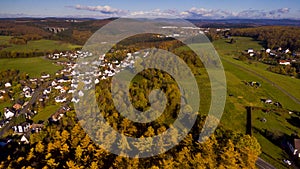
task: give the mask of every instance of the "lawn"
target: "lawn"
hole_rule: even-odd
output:
[[[57,71],[61,69],[62,67],[55,64],[54,63],[54,62],[49,60],[42,57],[35,57],[31,58],[8,58],[0,59],[0,70],[15,69],[22,71],[20,72],[25,72],[29,74],[31,78],[32,77],[39,77],[42,72],[53,74]]]
[[[36,123],[40,120],[45,121],[53,114],[59,109],[60,105],[53,104],[55,105],[50,105],[45,107],[45,108],[39,110],[37,114],[31,119]]]
[[[77,48],[81,48],[81,46],[63,42],[59,41],[49,40],[44,39],[31,41],[28,41],[26,45],[21,45],[9,44],[9,39],[12,37],[8,36],[0,36],[0,45],[6,44],[7,45],[11,45],[8,47],[1,50],[3,51],[7,51],[12,52],[10,51],[21,52],[39,52],[56,51],[54,50],[60,51],[73,50]]]

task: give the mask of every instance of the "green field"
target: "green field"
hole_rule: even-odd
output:
[[[41,39],[41,40],[28,41],[26,45],[20,45],[10,44],[9,41],[11,37],[9,36],[0,36],[0,45],[9,45],[9,47],[7,47],[1,50],[2,51],[13,52],[39,52],[56,51],[54,50],[60,51],[73,50],[77,48],[80,48],[81,46],[63,42],[58,41]]]
[[[62,67],[55,64],[54,63],[54,62],[49,60],[42,57],[35,57],[31,58],[12,58],[14,59],[8,58],[0,59],[0,70],[15,69],[19,70],[22,72],[28,73],[30,77],[40,77],[41,73],[44,72],[48,73],[53,74],[57,71],[61,69]]]
[[[235,59],[242,53],[240,52],[249,48],[254,48],[252,49],[258,50],[262,48],[257,40],[255,41],[251,38],[241,37],[237,37],[237,44],[230,44],[225,41],[228,41],[223,39],[213,42],[214,46],[223,60],[223,64],[227,61],[237,64],[248,69],[252,70],[268,79],[282,88],[295,97],[300,99],[300,80],[298,79],[292,78],[288,76],[278,74],[270,72],[266,70],[268,66],[259,62],[249,63],[240,61]],[[300,110],[300,106],[284,94],[273,87],[265,86],[264,89],[267,90],[268,95],[275,100],[283,103],[284,107],[289,109],[296,110]],[[265,83],[263,84],[270,85],[264,79],[259,78],[256,80]],[[236,73],[237,73],[242,70],[237,70]],[[240,78],[244,78],[241,75]],[[255,81],[250,79],[248,80]],[[241,79],[244,80],[246,79]]]
[[[276,84],[298,99],[300,98],[300,80],[286,76],[273,73],[266,70],[267,65],[257,62],[251,64],[247,62],[243,62],[235,59],[240,55],[242,51],[252,47],[255,50],[259,50],[262,48],[261,43],[250,38],[242,37],[234,37],[237,39],[237,43],[233,44],[227,43],[228,40],[221,39],[212,43],[218,52],[222,60],[224,68],[226,73],[228,94],[231,94],[227,98],[225,110],[220,124],[225,128],[244,133],[246,132],[246,111],[245,106],[268,107],[268,105],[266,105],[259,100],[262,98],[269,98],[275,101],[279,101],[285,109],[294,110],[300,110],[300,106],[284,93],[277,89],[272,83]],[[300,134],[298,128],[287,122],[289,119],[296,115],[289,115],[287,111],[275,108],[276,111],[267,114],[261,111],[253,111],[252,124],[254,129],[255,128],[262,131],[267,130],[276,133],[284,133],[288,135],[295,133]],[[261,155],[262,158],[273,165],[277,168],[287,168],[282,162],[282,159],[288,158],[288,156],[279,146],[274,144],[260,132],[256,131],[253,134],[258,140],[262,147],[263,152]],[[256,88],[245,85],[243,81],[257,81],[261,83],[263,87]],[[250,72],[240,68],[239,66],[252,70],[273,82],[271,83]],[[264,123],[258,119],[266,118],[268,122]]]
[[[249,48],[253,48],[255,50],[260,50],[263,48],[260,42],[246,37],[233,37],[238,41],[234,44],[227,43],[230,40],[222,39],[212,42],[219,55],[223,64],[226,76],[227,84],[227,98],[224,112],[221,120],[220,125],[227,129],[242,133],[246,133],[246,123],[247,119],[246,110],[246,106],[263,107],[261,108],[268,107],[260,100],[268,98],[281,103],[285,109],[294,110],[300,110],[300,106],[288,96],[272,84],[276,84],[298,99],[300,98],[300,80],[286,76],[273,73],[266,70],[268,65],[257,62],[251,64],[247,62],[243,62],[236,59],[241,53]],[[280,117],[277,111],[267,117],[268,122],[261,124],[261,121],[257,120],[259,118],[264,117],[262,112],[254,112],[253,119],[253,127],[262,130],[267,129],[273,132],[289,134],[294,133],[299,131],[299,129],[286,121],[292,117],[285,110],[285,115],[282,111]],[[278,168],[285,168],[285,167],[281,160],[289,157],[279,146],[274,144],[259,132],[254,132],[253,134],[258,140],[262,147],[263,152],[260,156]],[[202,101],[200,110],[208,110],[209,100],[201,97]],[[250,82],[255,81],[260,82],[262,86],[259,88],[248,86],[243,82]],[[193,44],[194,47],[204,48],[206,44]],[[185,47],[181,47],[175,50],[179,51],[188,49]],[[198,83],[205,82],[200,75]],[[247,71],[249,70],[253,71],[258,74]],[[277,129],[274,132],[271,128]],[[256,75],[259,74],[265,78]]]

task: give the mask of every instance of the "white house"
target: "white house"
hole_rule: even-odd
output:
[[[26,122],[22,123],[18,125],[12,127],[14,131],[14,132],[21,133],[25,133],[29,131],[30,129],[30,125],[31,127],[30,123]]]
[[[251,48],[249,48],[247,52],[250,53],[254,53],[254,50]]]
[[[7,108],[5,108],[5,112],[4,113],[5,119],[8,119],[14,116],[14,113]]]
[[[272,100],[270,99],[268,99],[264,102],[267,104],[271,104],[272,102]]]
[[[20,142],[22,142],[26,144],[29,144],[29,139],[24,135],[23,135],[20,140]]]
[[[28,98],[32,97],[32,92],[30,90],[26,90],[24,94],[25,97]]]
[[[285,53],[289,53],[290,51],[291,50],[287,49],[286,48]]]
[[[80,90],[78,93],[78,94],[80,97],[84,96],[84,93]]]
[[[6,84],[5,82],[5,87],[7,88],[12,86],[11,83],[7,82]]]
[[[44,75],[42,75],[41,78],[45,79],[50,77],[50,75],[48,74]]]
[[[62,103],[66,101],[67,99],[64,97],[59,97],[59,96],[55,98],[55,102],[60,103]]]
[[[81,100],[79,98],[73,97],[71,101],[71,102],[76,103],[77,103]]]

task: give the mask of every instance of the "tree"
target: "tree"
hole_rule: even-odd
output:
[[[40,153],[44,152],[44,147],[45,147],[42,142],[43,141],[39,141],[36,145],[35,150],[36,152]]]
[[[255,138],[248,135],[243,135],[245,136],[240,137],[236,145],[237,148],[241,158],[240,157],[240,162],[245,165],[243,167],[253,168],[257,168],[255,166],[256,159],[257,161],[258,156],[261,152],[261,148],[259,144]]]
[[[232,141],[230,140],[228,140],[227,144],[222,149],[221,160],[217,162],[220,163],[219,169],[220,168],[239,168],[236,158],[237,159],[239,158],[239,154],[235,151],[235,147]]]

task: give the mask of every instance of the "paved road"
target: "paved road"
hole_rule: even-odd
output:
[[[221,60],[224,61],[225,61],[243,70],[251,73],[255,75],[269,83],[275,87],[289,97],[298,104],[300,104],[300,100],[299,99],[295,97],[287,91],[269,79],[258,73],[253,70],[249,69],[237,64],[226,59]]]
[[[277,169],[275,167],[268,163],[263,160],[264,159],[258,158],[258,160],[256,162],[256,166],[260,169]]]

